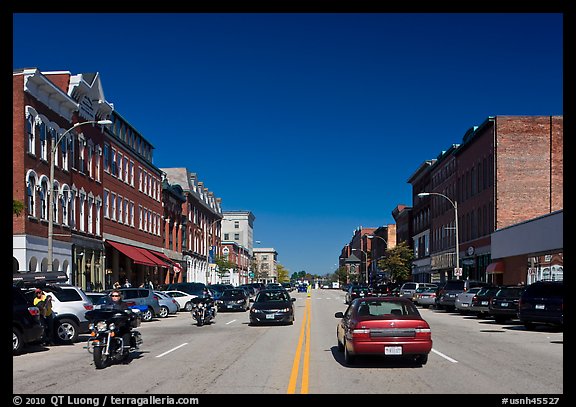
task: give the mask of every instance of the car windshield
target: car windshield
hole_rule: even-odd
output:
[[[390,316],[388,315],[403,316],[409,315],[416,316],[420,316],[419,312],[413,304],[404,302],[386,301],[361,301],[358,305],[358,314],[368,316]]]
[[[277,290],[279,291],[274,291],[260,292],[257,297],[255,301],[256,302],[287,301],[289,298],[287,293],[283,291]]]
[[[222,295],[220,299],[225,299],[229,298],[233,299],[244,298],[245,294],[246,293],[242,290],[238,289],[233,289],[235,290],[225,290]]]

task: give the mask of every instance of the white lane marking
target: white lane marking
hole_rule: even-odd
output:
[[[432,349],[432,353],[433,352],[444,358],[453,363],[458,363],[458,361],[447,356],[440,352],[435,350],[436,349]]]
[[[232,320],[226,323],[226,325],[230,324],[236,321],[235,319],[233,320]]]
[[[157,358],[162,357],[167,354],[180,348],[188,344],[189,343],[184,343],[180,345],[165,352],[161,354],[156,356]]]

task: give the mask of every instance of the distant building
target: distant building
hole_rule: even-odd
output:
[[[277,264],[277,258],[278,254],[274,248],[254,248],[253,250],[254,260],[256,268],[255,273],[255,282],[269,283],[274,282],[278,282],[278,278],[276,266]]]

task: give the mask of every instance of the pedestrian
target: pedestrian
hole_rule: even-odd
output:
[[[127,277],[125,280],[125,282],[123,286],[124,288],[128,288],[132,287],[131,283],[129,281]]]
[[[52,337],[54,317],[52,307],[52,299],[51,295],[46,295],[41,289],[37,288],[35,291],[35,296],[33,304],[38,307],[40,311],[40,315],[43,322],[45,328],[44,332],[43,343],[47,345],[53,343]]]
[[[121,286],[119,282],[117,280],[113,285],[113,289],[117,289],[121,288]]]

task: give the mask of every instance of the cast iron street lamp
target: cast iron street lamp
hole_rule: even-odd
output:
[[[55,143],[52,137],[51,155],[49,189],[49,202],[48,225],[48,260],[47,271],[49,272],[53,271],[53,222],[55,202],[54,201],[54,182],[55,162],[55,158],[57,147],[63,138],[74,129],[86,124],[91,124],[108,125],[113,124],[111,120],[94,120],[77,123],[75,124],[61,135],[60,136]]]
[[[422,192],[417,195],[421,198],[431,195],[437,195],[442,197],[449,201],[454,208],[455,222],[455,234],[456,256],[456,264],[454,268],[454,272],[456,279],[460,279],[459,256],[458,219],[457,202],[456,200],[452,200],[444,194],[433,192]]]
[[[365,266],[366,282],[367,286],[369,284],[368,271],[368,258],[367,254],[364,250],[355,248],[352,248],[352,251],[360,251],[364,254],[365,258]]]

